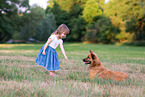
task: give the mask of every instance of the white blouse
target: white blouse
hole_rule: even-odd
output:
[[[62,39],[58,39],[56,35],[54,34],[49,37],[52,39],[52,40],[50,44],[48,45],[51,47],[55,49],[56,49],[59,44],[63,44],[63,40]]]

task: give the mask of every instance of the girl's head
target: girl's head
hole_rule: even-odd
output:
[[[69,29],[65,24],[61,24],[54,33],[54,34],[59,35],[60,38],[66,38],[66,35],[69,34]]]

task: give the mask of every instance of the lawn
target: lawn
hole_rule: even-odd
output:
[[[98,44],[93,44],[71,43],[64,43],[64,47],[67,55],[70,61],[66,61],[63,56],[59,47],[56,50],[58,54],[61,67],[61,70],[57,71],[57,77],[51,77],[46,69],[40,66],[36,65],[35,60],[38,53],[40,49],[43,44],[0,44],[0,93],[1,97],[59,97],[145,97],[145,47],[125,46],[108,45]],[[90,49],[96,53],[100,59],[101,63],[107,68],[116,71],[122,71],[128,74],[130,78],[125,81],[121,82],[117,82],[113,80],[107,79],[109,80],[104,80],[96,77],[94,80],[90,79],[88,73],[88,66],[83,63],[82,59],[88,55]]]

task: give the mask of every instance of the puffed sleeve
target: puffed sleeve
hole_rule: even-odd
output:
[[[55,35],[52,35],[48,38],[51,38],[53,40],[55,37]]]

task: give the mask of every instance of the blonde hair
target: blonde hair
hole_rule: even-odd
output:
[[[66,33],[64,34],[69,34],[70,32],[69,33],[69,29],[65,24],[61,24],[57,29],[56,31],[51,34],[59,34],[60,35],[64,32]]]

